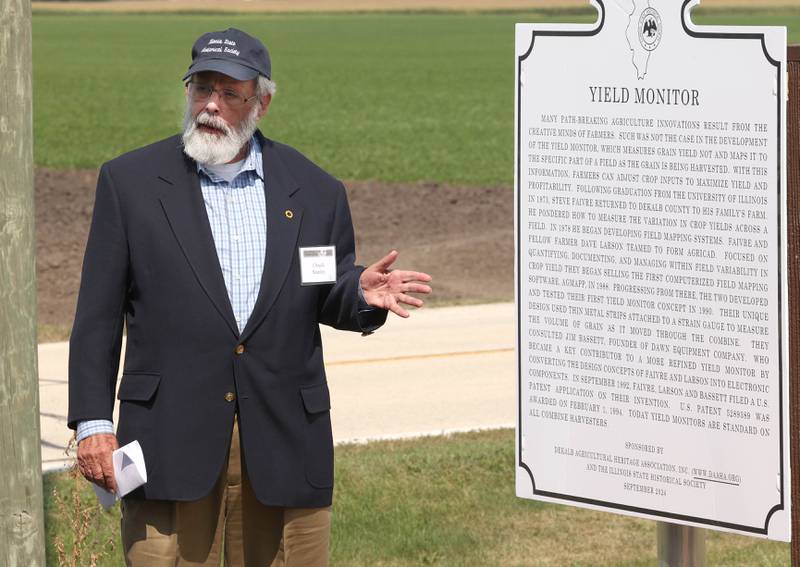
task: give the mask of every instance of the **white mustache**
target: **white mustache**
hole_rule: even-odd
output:
[[[200,125],[212,127],[221,131],[229,137],[232,133],[232,129],[221,117],[212,115],[204,110],[195,118],[195,125],[198,126]]]

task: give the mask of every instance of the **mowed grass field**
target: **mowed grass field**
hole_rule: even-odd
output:
[[[263,39],[271,51],[278,93],[262,126],[268,135],[297,147],[340,178],[394,182],[434,181],[482,186],[512,183],[513,125],[514,23],[521,21],[594,21],[588,10],[515,13],[203,15],[85,14],[35,14],[33,20],[35,161],[40,166],[93,168],[120,153],[178,132],[183,106],[181,78],[189,63],[191,42],[202,32],[236,25]],[[800,42],[800,8],[765,11],[707,10],[696,21],[732,25],[788,25],[790,42]]]
[[[519,499],[513,495],[514,431],[502,430],[417,439],[337,447],[331,567],[410,567],[429,565],[447,567],[490,566],[505,567],[648,567],[656,564],[656,523],[647,520]],[[101,511],[88,484],[63,474],[46,476],[46,493],[57,489],[64,504],[49,499],[46,515],[49,565],[57,565],[55,543],[71,539],[71,526],[87,528],[79,565],[88,565],[90,553],[106,552],[97,564],[102,567],[121,567],[118,506],[108,514]],[[790,565],[789,544],[708,531],[707,546],[707,567],[776,567]]]

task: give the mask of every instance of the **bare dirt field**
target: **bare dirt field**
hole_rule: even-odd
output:
[[[112,0],[107,2],[87,1],[61,2],[32,2],[33,9],[39,11],[87,11],[140,12],[339,12],[366,11],[415,11],[440,10],[444,11],[529,10],[538,8],[589,7],[589,0],[334,0],[230,0],[223,2],[216,0]],[[702,0],[702,7],[735,7],[759,8],[785,6],[800,6],[800,0]]]
[[[434,277],[434,295],[431,304],[484,302],[513,299],[513,191],[511,187],[482,188],[432,184],[390,184],[371,182],[349,182],[347,186],[357,237],[357,256],[360,263],[374,262],[394,247],[401,252],[398,266],[426,271]],[[79,284],[81,264],[91,216],[97,174],[95,170],[67,170],[38,168],[36,172],[37,278],[40,340],[63,340],[72,322]]]

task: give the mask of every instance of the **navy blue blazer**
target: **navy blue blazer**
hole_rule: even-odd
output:
[[[120,405],[117,435],[121,445],[137,439],[143,448],[149,482],[131,496],[148,499],[195,500],[209,493],[226,463],[235,410],[239,415],[243,461],[257,498],[267,506],[318,507],[331,504],[333,480],[333,450],[330,419],[330,399],[325,373],[319,323],[354,331],[372,330],[386,321],[385,309],[359,313],[358,288],[362,268],[355,265],[353,228],[344,186],[294,149],[265,138],[258,132],[263,151],[267,220],[267,249],[259,296],[245,329],[239,334],[227,293],[201,193],[196,163],[184,155],[179,135],[117,157],[100,167],[93,217],[85,255],[76,316],[70,340],[68,424],[73,429],[80,420],[113,418],[123,324],[127,330],[127,346],[118,397]],[[337,283],[301,287],[298,246],[336,245]]]

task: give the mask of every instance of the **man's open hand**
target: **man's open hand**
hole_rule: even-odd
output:
[[[407,318],[409,314],[400,304],[410,305],[419,308],[424,304],[421,299],[408,295],[409,293],[431,294],[431,287],[421,282],[430,282],[432,278],[426,273],[411,271],[389,269],[398,257],[398,251],[392,251],[383,258],[363,271],[360,278],[360,283],[365,299],[370,306],[389,310],[401,317]]]
[[[79,470],[86,479],[109,491],[116,492],[117,485],[114,476],[112,454],[119,446],[116,436],[112,434],[96,434],[85,438],[78,445],[78,455],[77,455]]]

